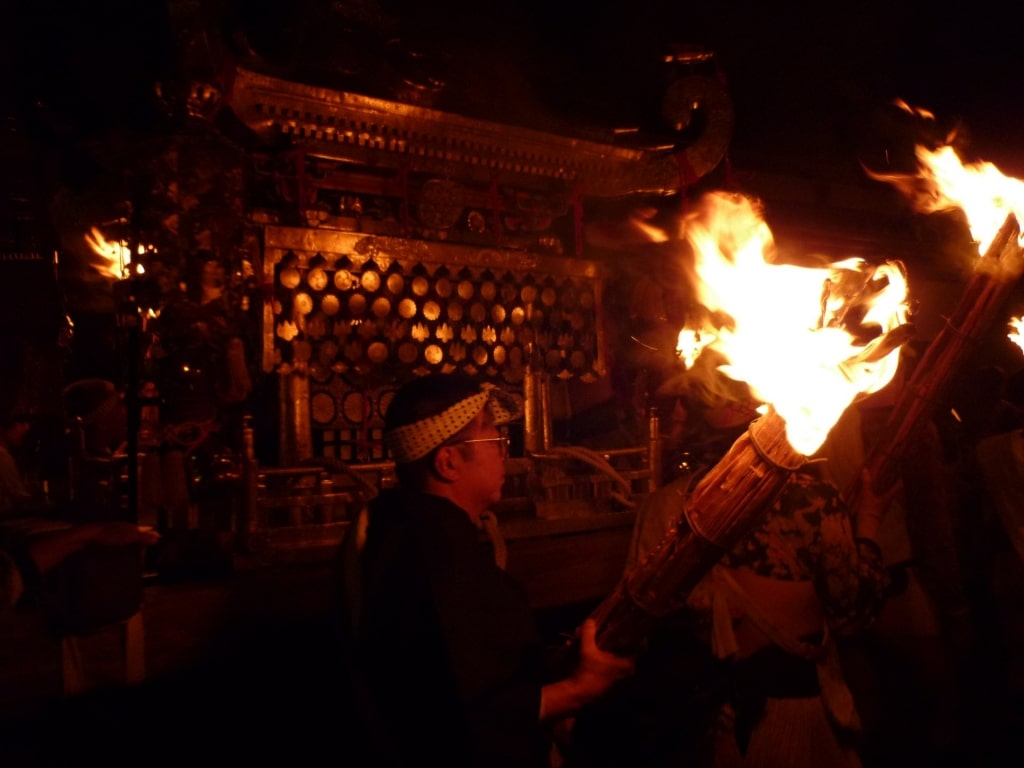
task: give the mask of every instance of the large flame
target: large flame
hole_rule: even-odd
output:
[[[720,320],[698,330],[707,347],[718,350],[728,362],[720,368],[729,377],[747,382],[757,398],[772,405],[786,423],[787,439],[796,450],[810,455],[822,444],[835,422],[859,394],[877,391],[891,380],[897,369],[899,344],[893,331],[905,325],[907,284],[901,266],[890,262],[873,269],[860,260],[851,259],[819,269],[771,263],[775,241],[758,208],[746,197],[724,193],[706,195],[699,210],[684,219],[682,234],[695,250],[695,283],[700,302]],[[693,329],[683,329],[680,346],[693,339]]]

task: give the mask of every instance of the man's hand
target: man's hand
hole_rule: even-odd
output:
[[[577,712],[581,707],[605,694],[614,684],[634,673],[635,663],[632,658],[618,656],[600,649],[596,642],[597,623],[592,619],[586,619],[578,630],[579,646],[579,659],[575,670],[568,678],[546,686],[542,689],[540,719],[545,720],[559,719]]]
[[[580,650],[579,662],[572,676],[580,686],[582,691],[592,693],[591,698],[596,698],[603,694],[615,683],[632,675],[635,670],[635,662],[633,658],[618,656],[600,649],[596,642],[597,626],[595,620],[587,618],[579,628]]]

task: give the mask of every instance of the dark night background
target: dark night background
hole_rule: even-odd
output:
[[[989,1],[949,8],[922,2],[763,3],[759,2],[540,2],[488,4],[457,0],[423,3],[406,0],[301,0],[287,3],[171,0],[17,1],[7,4],[0,47],[4,68],[0,105],[17,137],[6,150],[11,159],[4,182],[11,198],[26,199],[39,226],[30,235],[61,252],[62,290],[71,303],[94,302],[96,280],[80,262],[82,242],[60,242],[60,234],[45,227],[57,194],[88,199],[112,176],[126,146],[144,146],[145,136],[180,133],[182,92],[190,78],[216,77],[235,64],[286,79],[388,98],[409,81],[434,94],[435,109],[607,142],[617,129],[630,129],[623,141],[660,147],[678,140],[661,114],[661,101],[674,70],[664,57],[678,46],[708,50],[733,102],[735,121],[727,159],[737,181],[768,192],[767,221],[774,230],[787,216],[800,235],[811,214],[820,216],[819,229],[828,232],[867,221],[868,238],[902,240],[893,257],[913,260],[942,279],[964,272],[968,260],[942,254],[897,215],[871,231],[879,218],[908,205],[891,188],[867,177],[864,166],[880,171],[907,170],[914,142],[955,132],[966,158],[992,161],[1008,174],[1024,175],[1024,151],[1018,139],[1024,113],[1015,79],[1024,69],[1024,52],[1013,36],[1018,14]],[[57,333],[60,297],[24,290],[30,282],[10,278],[0,324],[50,345]],[[117,378],[109,338],[110,304],[84,307],[76,320],[76,355],[65,375]],[[935,113],[935,125],[923,126],[891,106],[895,98]],[[214,126],[243,147],[249,136],[223,109]],[[875,209],[850,215],[833,201],[851,190]],[[801,202],[794,207],[770,194],[792,188]],[[774,189],[756,187],[756,176],[778,180]],[[32,312],[43,317],[27,324],[19,319]]]
[[[425,75],[443,81],[450,105],[508,122],[568,121],[615,127],[637,125],[656,130],[666,68],[660,59],[671,43],[696,45],[714,51],[737,108],[733,153],[740,160],[853,167],[872,146],[878,113],[895,97],[932,111],[943,124],[961,123],[979,154],[1011,169],[1022,163],[1015,142],[1021,111],[1015,78],[1022,69],[1021,48],[1012,35],[1017,19],[1009,3],[979,2],[944,8],[924,2],[763,3],[759,2],[545,2],[530,0],[507,4],[487,4],[457,0],[429,3],[388,0],[340,3],[315,0],[273,4],[222,1],[199,3],[118,0],[17,2],[8,4],[4,51],[8,100],[46,110],[53,131],[98,136],[117,128],[136,127],[154,117],[153,81],[175,73],[183,16],[203,16],[233,55],[352,90],[370,90],[398,67],[408,74],[411,51]]]

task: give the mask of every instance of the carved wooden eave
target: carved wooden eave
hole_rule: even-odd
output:
[[[227,102],[239,118],[265,142],[285,140],[312,154],[340,162],[413,171],[488,184],[496,181],[530,188],[563,187],[585,196],[610,197],[632,194],[671,194],[681,188],[683,162],[690,174],[700,176],[712,169],[721,158],[687,150],[683,158],[669,146],[652,149],[624,147],[464,117],[459,115],[373,97],[292,82],[237,68]]]

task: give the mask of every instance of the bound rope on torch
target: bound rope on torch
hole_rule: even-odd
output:
[[[692,514],[690,509],[684,503],[683,510],[683,515],[686,522],[695,535],[712,545],[719,546],[709,534],[703,528],[698,517]]]
[[[684,607],[686,602],[684,598],[675,595],[660,608],[653,607],[638,596],[631,578],[626,578],[623,582],[623,592],[627,599],[647,615],[656,618],[660,618],[671,614]],[[685,500],[692,486],[694,478],[690,477],[681,495],[682,499],[681,503],[682,511],[678,522],[670,528],[658,546],[649,552],[645,560],[650,560],[662,552],[663,548],[675,546],[685,532],[680,529],[680,523],[684,521],[688,524],[696,535],[700,535],[692,526],[689,511]],[[700,536],[713,545],[704,535]],[[666,560],[672,559],[668,556]]]
[[[806,464],[806,458],[790,447],[785,436],[785,422],[775,411],[769,413],[775,418],[762,417],[752,422],[748,428],[746,435],[750,446],[759,459],[765,463],[769,469],[773,469],[789,475],[797,471]],[[722,546],[715,536],[703,526],[697,514],[698,510],[691,511],[684,508],[686,519],[694,533],[715,546]],[[783,453],[795,456],[793,463],[788,465],[779,460],[770,449],[781,444],[784,448]],[[764,445],[762,433],[770,427],[774,427],[779,433],[768,437],[777,439],[774,445]],[[756,472],[759,478],[766,473],[755,467],[751,467],[750,471]],[[776,454],[781,452],[776,450]]]
[[[781,463],[768,454],[767,449],[758,442],[758,434],[763,428],[764,419],[758,419],[751,423],[748,429],[748,433],[751,445],[761,459],[774,468],[790,473],[797,471],[805,464],[805,459],[794,451],[791,451],[798,456],[798,460],[794,465],[790,466]]]
[[[655,618],[662,618],[670,615],[683,608],[686,603],[685,599],[677,595],[673,595],[659,607],[654,607],[638,596],[631,578],[626,578],[622,584],[622,591],[626,598],[641,610],[645,615]],[[664,542],[650,554],[651,558],[664,547],[672,545],[679,541],[681,533],[678,524],[671,529],[671,538],[666,538]],[[688,519],[685,504],[683,515]]]

